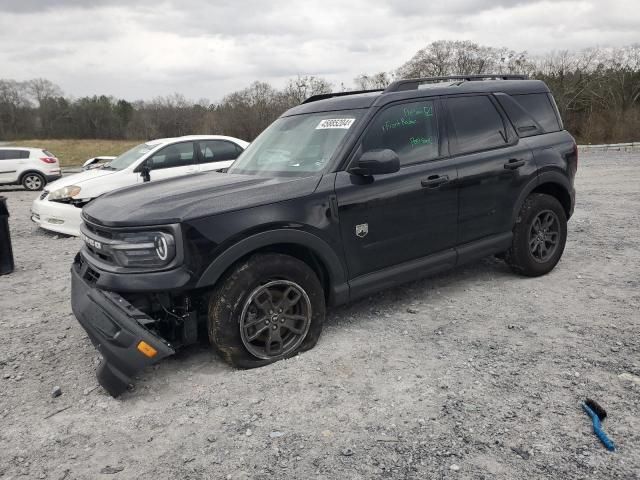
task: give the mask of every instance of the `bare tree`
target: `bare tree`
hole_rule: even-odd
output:
[[[385,71],[374,74],[362,74],[355,78],[354,81],[356,88],[360,90],[381,89],[386,88],[393,80],[393,74]]]

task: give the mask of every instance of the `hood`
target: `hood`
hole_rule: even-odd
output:
[[[82,186],[81,184],[84,182],[116,173],[116,170],[108,170],[97,168],[66,176],[47,185],[46,190],[51,191],[71,185],[77,185]]]
[[[100,224],[113,227],[155,225],[177,223],[187,220],[301,197],[313,193],[321,177],[285,177],[271,178],[210,172],[196,174],[123,188],[103,195],[90,203],[83,208],[83,214]]]

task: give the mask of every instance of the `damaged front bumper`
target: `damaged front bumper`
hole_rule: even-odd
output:
[[[109,394],[116,397],[125,391],[132,382],[133,376],[147,366],[175,353],[174,348],[166,341],[146,328],[144,324],[153,322],[151,318],[133,306],[118,293],[97,289],[92,286],[92,274],[86,262],[76,261],[71,268],[72,286],[72,311],[103,358],[96,373],[98,381]]]

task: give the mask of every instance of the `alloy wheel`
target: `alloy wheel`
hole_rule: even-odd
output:
[[[246,349],[254,356],[261,359],[271,359],[285,356],[299,347],[308,332],[312,316],[310,299],[302,287],[293,282],[286,280],[274,280],[256,288],[248,297],[241,314],[240,327],[242,342]]]
[[[535,217],[531,225],[529,237],[529,247],[531,255],[536,262],[543,263],[547,262],[554,254],[558,246],[560,234],[560,223],[556,213],[550,210],[544,210]]]
[[[24,186],[29,190],[38,190],[43,187],[43,182],[41,178],[37,175],[28,175],[24,180]]]

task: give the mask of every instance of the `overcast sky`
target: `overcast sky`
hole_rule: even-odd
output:
[[[620,46],[640,41],[640,1],[633,0],[520,1],[516,0],[399,0],[389,1],[367,0],[310,1],[134,0],[0,0],[0,78],[27,79],[43,76],[59,84],[66,94],[77,96],[105,93],[132,100],[179,92],[192,99],[205,98],[215,100],[256,80],[268,81],[278,88],[295,75],[316,75],[351,86],[354,77],[361,73],[395,69],[428,43],[437,39],[468,40],[496,47],[503,46],[532,53],[597,46]]]

